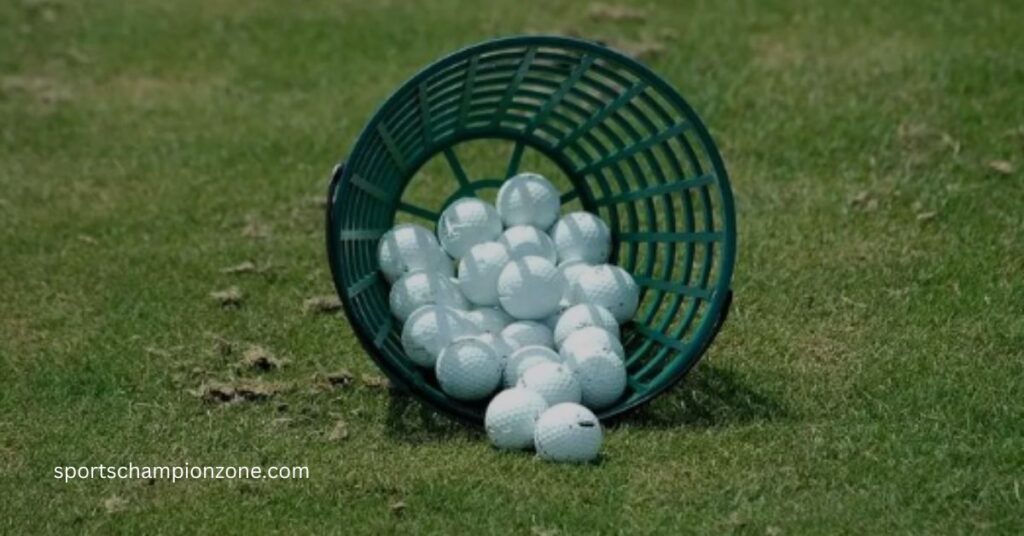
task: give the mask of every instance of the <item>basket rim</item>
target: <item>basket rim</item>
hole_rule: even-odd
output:
[[[549,46],[571,48],[607,57],[630,67],[682,113],[692,125],[714,170],[718,194],[722,203],[722,221],[724,237],[721,247],[721,268],[705,315],[693,336],[694,356],[682,367],[672,373],[662,385],[648,390],[628,404],[617,405],[600,412],[599,419],[612,419],[639,408],[676,384],[703,358],[714,336],[719,319],[726,311],[726,303],[730,296],[737,251],[737,240],[734,199],[727,171],[717,146],[701,118],[677,90],[661,76],[645,64],[611,47],[589,40],[550,34],[523,34],[490,39],[462,47],[424,66],[407,79],[374,109],[369,119],[360,131],[348,157],[362,153],[383,118],[381,112],[393,106],[409,88],[415,87],[438,70],[448,67],[474,55],[517,46]],[[395,368],[363,330],[353,328],[361,345],[377,366],[393,383],[443,413],[476,426],[483,424],[481,415],[422,390]],[[334,170],[328,194],[328,206],[326,210],[326,234],[328,259],[335,289],[341,301],[347,318],[351,318],[354,311],[337,266],[337,241],[332,239],[335,223],[342,212],[337,193],[352,179],[352,167],[342,164]]]

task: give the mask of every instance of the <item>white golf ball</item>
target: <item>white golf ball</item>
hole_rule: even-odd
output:
[[[559,352],[563,361],[569,361],[577,356],[597,351],[605,351],[613,353],[624,360],[625,356],[624,348],[617,337],[607,330],[594,326],[588,326],[573,332],[564,339]]]
[[[501,336],[489,333],[483,333],[474,337],[490,347],[498,357],[502,370],[504,370],[509,359],[514,350]]]
[[[556,220],[560,211],[560,195],[557,189],[543,176],[533,173],[521,173],[506,180],[499,190],[496,202],[498,211],[506,226],[528,225],[547,230]]]
[[[576,403],[565,403],[552,406],[541,415],[535,426],[534,444],[539,457],[547,461],[579,463],[591,461],[597,458],[603,441],[602,428],[596,416],[588,409]]]
[[[599,305],[587,304],[579,304],[569,308],[560,316],[553,334],[555,344],[561,346],[565,339],[574,332],[583,328],[593,326],[602,328],[618,338],[619,334],[619,326],[613,314],[607,309]]]
[[[498,306],[497,281],[502,269],[511,259],[508,249],[504,244],[494,241],[480,243],[472,246],[459,262],[458,267],[458,286],[467,299],[477,305],[486,306]]]
[[[574,373],[581,386],[582,404],[592,409],[602,409],[611,405],[621,397],[625,390],[627,383],[627,372],[623,361],[619,355],[598,347],[591,347],[591,349],[575,355],[565,363]]]
[[[611,232],[606,223],[597,216],[591,213],[582,211],[568,214],[564,216],[552,227],[550,235],[555,245],[560,261],[578,260],[591,264],[606,263],[611,252]]]
[[[629,272],[617,266],[606,264],[591,267],[580,274],[574,284],[570,287],[569,298],[574,304],[587,303],[603,306],[612,312],[618,322],[622,323],[631,319],[639,304],[639,287]]]
[[[539,322],[531,321],[517,321],[508,325],[502,330],[501,335],[515,350],[526,346],[536,345],[554,348],[554,342],[552,330]]]
[[[514,260],[505,266],[498,279],[499,300],[503,309],[518,320],[536,320],[543,319],[558,311],[566,283],[553,263],[541,257],[529,256]]]
[[[480,333],[462,316],[462,311],[442,306],[424,306],[414,312],[403,326],[401,336],[402,346],[410,360],[420,366],[429,368],[434,367],[436,360],[442,349],[455,339]]]
[[[469,303],[449,277],[437,272],[415,271],[403,275],[391,288],[389,297],[390,309],[395,316],[404,323],[416,309],[426,305],[440,305],[460,309],[469,309]]]
[[[569,300],[572,287],[582,273],[592,266],[580,260],[562,261],[557,266],[566,281],[566,291],[564,295],[565,300]]]
[[[471,401],[484,399],[496,389],[501,381],[501,368],[499,357],[488,345],[474,337],[463,337],[452,342],[441,351],[435,366],[435,373],[442,390],[450,396],[459,400]]]
[[[438,222],[437,231],[441,246],[448,254],[457,259],[463,257],[474,245],[485,242],[497,240],[501,234],[502,228],[501,218],[493,206],[479,199],[473,198],[463,198],[454,202],[443,211]]]
[[[488,436],[493,445],[500,449],[525,449],[533,446],[535,425],[540,416],[548,407],[546,401],[537,393],[524,389],[514,388],[503,391],[494,397],[488,405],[485,415],[485,428]]]
[[[538,392],[551,405],[566,402],[580,402],[582,397],[581,387],[572,370],[562,363],[544,362],[528,368],[522,372],[517,383],[517,387],[529,389]]]
[[[554,243],[546,233],[532,226],[521,225],[508,228],[504,231],[499,239],[500,243],[506,246],[512,259],[522,258],[528,256],[540,256],[553,263],[558,259]]]
[[[402,224],[394,227],[381,237],[378,247],[378,261],[380,269],[388,282],[392,283],[408,272],[422,270],[441,273],[447,276],[453,275],[452,262],[443,251],[433,233],[422,226],[411,224]]]
[[[479,308],[462,313],[465,319],[476,327],[479,331],[494,334],[499,334],[509,324],[514,320],[506,313],[500,309],[496,308]]]
[[[542,346],[531,345],[520,348],[512,352],[505,364],[504,373],[504,386],[511,387],[516,385],[524,372],[536,365],[548,362],[557,364],[562,361],[561,356],[556,352],[549,348]]]

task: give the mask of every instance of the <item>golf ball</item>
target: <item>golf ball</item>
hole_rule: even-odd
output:
[[[554,342],[552,330],[551,330],[541,323],[533,321],[517,321],[507,325],[502,331],[501,335],[515,350],[527,346],[536,345],[554,348]]]
[[[441,351],[435,366],[435,373],[442,390],[450,396],[459,400],[470,401],[484,399],[496,389],[501,381],[501,366],[499,358],[492,348],[482,341],[474,337],[463,337],[452,342]]]
[[[511,259],[508,248],[504,244],[494,241],[480,243],[472,246],[459,262],[458,267],[458,285],[462,292],[469,301],[477,305],[486,306],[498,306],[498,300],[497,281],[502,269]]]
[[[443,306],[436,306],[428,305],[416,310],[409,318],[403,326],[401,336],[402,346],[410,360],[421,367],[433,368],[437,358],[443,348],[456,338],[478,334],[476,328],[466,321],[461,311]]]
[[[544,362],[559,363],[562,361],[561,357],[558,353],[551,349],[543,346],[525,346],[512,352],[505,364],[504,373],[504,385],[507,387],[515,386],[524,372],[534,366]]]
[[[597,216],[591,213],[582,211],[568,214],[562,217],[551,229],[551,237],[555,245],[559,260],[564,261],[578,260],[591,264],[605,263],[609,258],[611,251],[611,232],[606,223]]]
[[[517,388],[512,388],[501,392],[492,399],[488,405],[485,415],[485,427],[487,435],[494,446],[501,449],[525,449],[533,446],[535,425],[541,414],[548,408],[548,404],[539,394],[529,390]]]
[[[565,403],[550,406],[537,421],[535,427],[534,444],[539,457],[547,461],[577,463],[589,462],[597,458],[603,441],[603,433],[597,417],[587,408],[575,403]]]
[[[506,180],[499,190],[496,202],[498,211],[506,226],[529,225],[546,230],[555,222],[560,211],[560,195],[557,189],[543,176],[533,173],[521,173]]]
[[[404,323],[416,309],[426,305],[441,305],[459,309],[469,309],[469,303],[449,277],[437,272],[417,271],[405,274],[392,286],[389,297],[390,309],[395,316]]]
[[[463,198],[454,202],[445,209],[441,215],[437,227],[438,238],[443,249],[451,256],[460,260],[474,245],[498,239],[502,232],[501,218],[493,206],[479,199],[473,198]]]
[[[453,275],[452,262],[443,251],[433,233],[422,226],[411,224],[402,224],[396,226],[381,237],[378,247],[378,261],[380,269],[389,283],[393,283],[406,273],[418,270],[437,272],[447,276]]]
[[[562,363],[548,362],[543,362],[528,368],[520,374],[517,386],[535,391],[541,395],[551,405],[566,402],[580,402],[582,397],[581,387],[572,370]]]
[[[481,308],[463,312],[464,318],[477,328],[481,332],[496,334],[501,333],[504,328],[514,320],[509,315],[500,309],[496,308]]]
[[[557,258],[555,245],[547,234],[535,227],[523,225],[508,228],[504,231],[499,239],[500,243],[507,247],[510,257],[516,259],[528,256],[540,256],[555,264]]]
[[[595,326],[588,326],[573,332],[564,339],[559,352],[563,361],[569,361],[578,355],[582,355],[598,350],[610,352],[624,359],[625,355],[624,349],[618,338],[606,329]]]
[[[587,303],[602,306],[611,311],[617,321],[621,323],[631,319],[639,304],[639,288],[632,276],[626,271],[620,267],[608,264],[591,267],[580,274],[574,284],[570,287],[569,298],[574,304]]]
[[[514,260],[505,266],[498,279],[498,288],[499,300],[503,309],[518,320],[536,320],[543,319],[558,311],[560,302],[564,291],[565,282],[555,266],[549,260],[535,256],[530,256]]]
[[[620,356],[615,353],[599,347],[590,347],[592,349],[575,354],[565,363],[574,373],[581,386],[582,404],[592,409],[602,409],[611,405],[621,397],[625,390],[627,383],[627,375],[625,366]]]
[[[554,343],[560,347],[567,337],[574,332],[587,327],[595,326],[606,330],[618,338],[619,326],[613,314],[607,309],[599,305],[587,304],[579,304],[568,308],[559,318],[554,331]]]

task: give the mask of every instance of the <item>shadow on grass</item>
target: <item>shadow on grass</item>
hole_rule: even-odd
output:
[[[697,367],[679,384],[637,411],[615,420],[612,426],[625,425],[655,428],[668,428],[681,427],[710,428],[757,422],[766,422],[786,418],[786,410],[779,402],[743,382],[735,373],[704,364]]]
[[[392,390],[389,396],[386,420],[386,435],[394,440],[410,444],[449,441],[457,439],[470,439],[477,440],[482,437],[482,431],[435,412],[424,403],[401,391]]]

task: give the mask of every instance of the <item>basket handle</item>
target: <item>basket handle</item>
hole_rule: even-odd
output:
[[[336,272],[334,249],[335,245],[331,237],[333,225],[332,207],[337,188],[344,171],[345,162],[341,161],[334,167],[327,191],[325,217],[326,233],[325,231],[326,243],[326,248],[329,265],[331,270],[332,278]],[[341,289],[337,289],[340,297]]]

